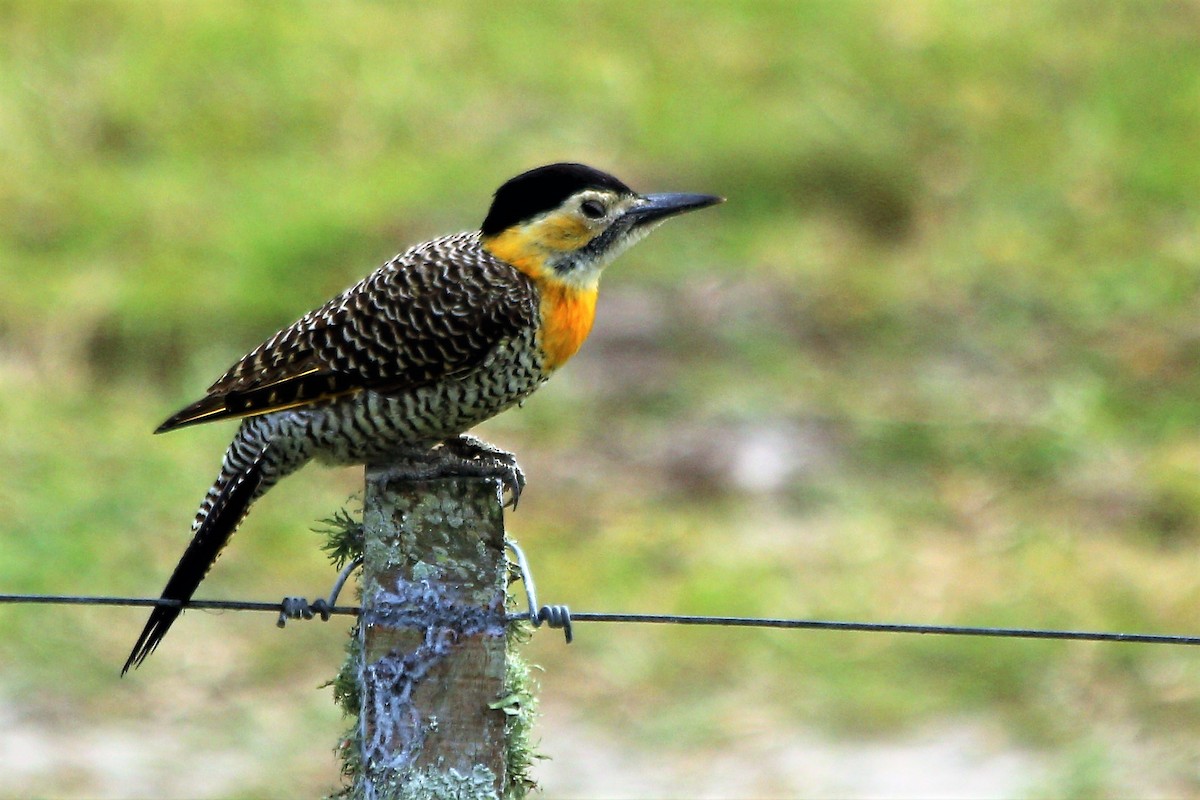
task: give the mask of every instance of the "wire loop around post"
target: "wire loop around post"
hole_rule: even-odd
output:
[[[281,603],[277,627],[284,628],[288,619],[304,619],[309,620],[318,614],[322,621],[328,622],[337,608],[336,603],[342,589],[352,572],[363,564],[363,559],[359,557],[348,563],[343,567],[333,585],[328,599],[320,598],[310,604],[305,597],[285,597]]]
[[[542,606],[538,613],[538,621],[546,623],[551,629],[563,629],[566,643],[570,644],[573,640],[573,633],[571,613],[567,605]]]
[[[566,643],[570,644],[573,640],[570,609],[564,605],[538,606],[536,590],[526,556],[518,544],[513,539],[506,539],[505,545],[515,556],[517,570],[525,590],[527,605],[526,612],[511,615],[510,619],[527,620],[536,628],[540,628],[542,624],[547,624],[551,629],[563,629]]]

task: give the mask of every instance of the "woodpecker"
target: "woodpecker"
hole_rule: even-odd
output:
[[[526,171],[501,185],[479,230],[440,237],[408,249],[344,292],[275,334],[231,367],[201,398],[166,420],[155,433],[228,418],[243,420],[193,521],[192,538],[162,593],[162,598],[187,603],[255,501],[280,480],[312,460],[335,465],[398,463],[403,473],[415,478],[466,474],[500,476],[514,506],[525,481],[513,456],[466,434],[467,430],[527,398],[578,350],[592,328],[601,273],[612,260],[669,217],[722,202],[723,198],[701,194],[638,194],[611,174],[577,163],[557,163]],[[138,666],[154,651],[181,612],[180,606],[155,606],[121,673]]]

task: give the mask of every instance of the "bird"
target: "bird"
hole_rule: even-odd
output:
[[[525,400],[578,351],[593,326],[601,272],[620,254],[670,217],[724,202],[716,195],[683,193],[638,194],[613,175],[583,164],[562,162],[526,170],[498,187],[480,229],[443,236],[409,248],[339,295],[280,330],[234,364],[197,400],[162,422],[156,434],[217,420],[240,419],[239,427],[193,520],[192,538],[160,596],[174,603],[154,607],[122,670],[123,676],[155,651],[256,500],[279,481],[311,461],[334,465],[388,463],[411,479],[473,474],[500,478],[514,508],[525,481],[514,456],[467,433],[474,426]]]

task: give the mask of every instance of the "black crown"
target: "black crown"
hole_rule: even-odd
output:
[[[584,189],[603,189],[625,194],[634,194],[630,188],[614,176],[579,163],[557,163],[529,170],[507,181],[495,193],[491,207],[481,227],[484,236],[492,236],[516,224],[530,219],[558,206],[569,197]]]

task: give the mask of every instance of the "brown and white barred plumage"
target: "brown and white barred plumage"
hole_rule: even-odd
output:
[[[446,474],[481,474],[501,476],[516,502],[523,480],[512,456],[461,434],[527,396],[578,350],[592,327],[601,271],[618,255],[667,218],[723,201],[719,196],[675,193],[639,195],[613,176],[582,164],[558,163],[526,171],[499,186],[479,232],[447,236],[410,249],[343,294],[297,321],[242,359],[198,401],[167,420],[158,431],[224,418],[245,417],[227,452],[220,473],[195,518],[193,538],[163,593],[164,599],[187,602],[254,501],[279,480],[314,459],[336,464],[369,463],[387,459],[414,479]],[[180,607],[155,607],[124,668],[140,664],[156,647],[180,613]]]
[[[539,293],[531,278],[481,249],[479,233],[462,233],[423,243],[401,254],[350,289],[283,330],[242,359],[210,387],[206,396],[166,421],[159,431],[226,417],[246,416],[226,453],[219,474],[195,517],[192,541],[163,592],[164,598],[189,599],[254,501],[281,479],[313,459],[330,464],[366,464],[407,452],[418,453],[463,432],[525,398],[548,378],[536,340]],[[139,665],[155,648],[181,611],[177,608],[156,607],[124,669]]]

